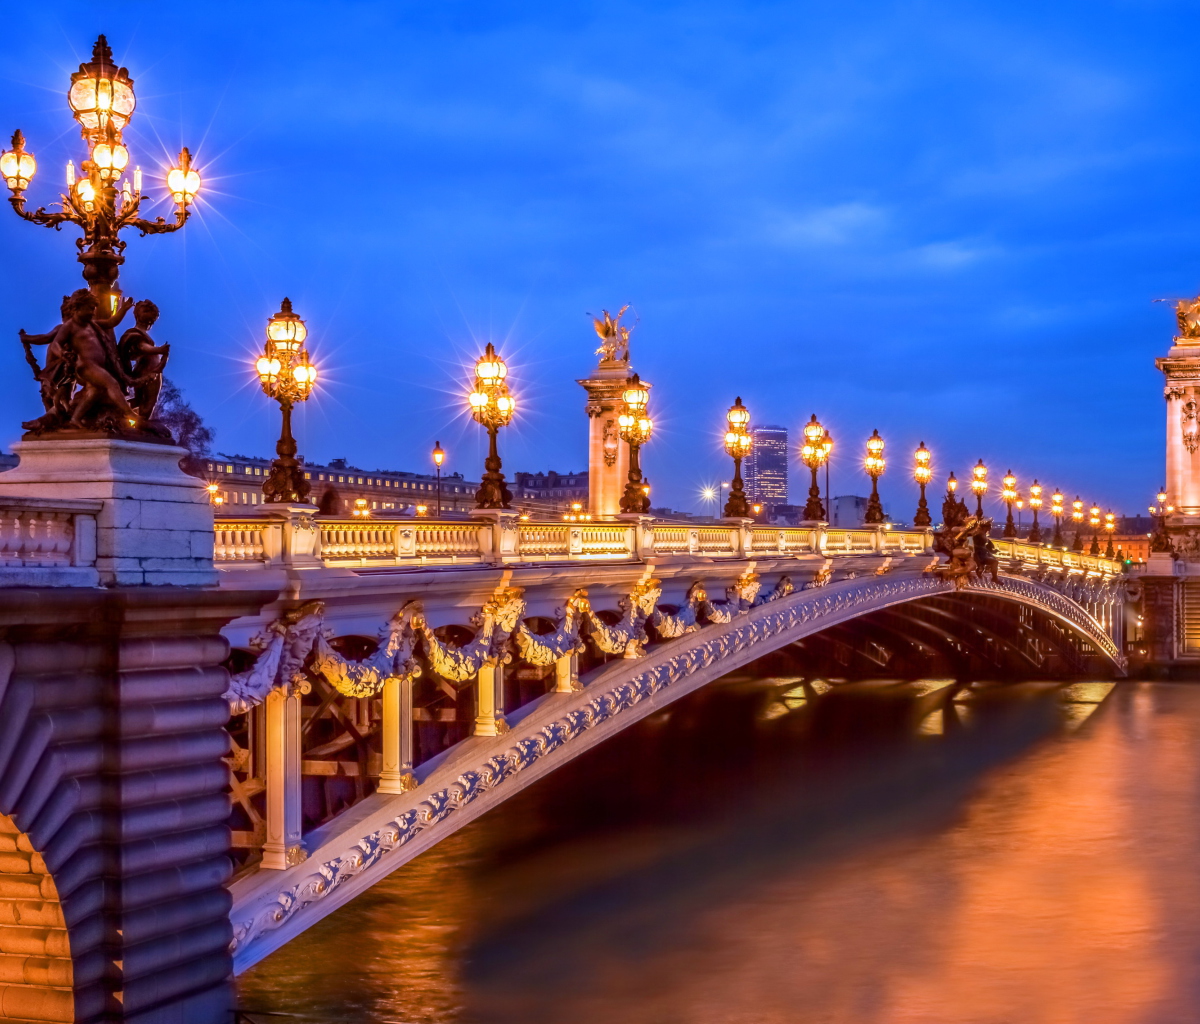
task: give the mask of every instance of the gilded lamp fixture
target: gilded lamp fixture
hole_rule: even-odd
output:
[[[1084,519],[1084,502],[1077,496],[1072,503],[1072,511],[1071,516],[1075,529],[1075,534],[1072,546],[1072,550],[1076,552],[1082,552],[1084,549],[1082,538],[1082,526]]]
[[[878,478],[885,471],[886,463],[883,454],[885,443],[876,428],[866,443],[867,453],[864,462],[864,467],[871,480],[872,488],[863,520],[868,524],[880,524],[885,520],[877,488]]]
[[[1041,543],[1041,532],[1038,519],[1038,514],[1043,502],[1042,495],[1042,488],[1035,479],[1029,489],[1029,505],[1032,511],[1033,517],[1032,525],[1027,539],[1031,543]]]
[[[1017,532],[1013,514],[1013,504],[1018,500],[1019,494],[1016,488],[1017,480],[1010,469],[1002,479],[1002,487],[1001,496],[1007,507],[1006,519],[1003,534],[1004,538],[1016,538]]]
[[[621,437],[629,445],[630,457],[626,486],[620,502],[621,513],[645,514],[650,510],[649,487],[643,479],[640,464],[640,448],[649,441],[654,424],[648,415],[648,390],[641,384],[639,376],[635,373],[627,382],[627,386],[622,396],[623,404],[618,423]]]
[[[1094,556],[1099,556],[1101,552],[1098,537],[1098,533],[1101,521],[1101,509],[1097,506],[1092,506],[1089,511],[1089,523],[1093,531],[1093,536],[1089,550],[1089,553]]]
[[[977,503],[976,517],[983,518],[982,499],[988,488],[988,471],[981,458],[972,470],[971,488],[976,497]]]
[[[489,341],[484,354],[476,363],[474,388],[468,397],[472,417],[488,431],[489,451],[485,461],[485,472],[476,495],[476,507],[480,509],[509,509],[512,497],[504,478],[497,442],[498,429],[511,423],[515,410],[515,401],[510,394],[506,381],[508,366]]]
[[[926,487],[932,478],[931,453],[922,440],[914,453],[914,480],[919,484],[919,500],[913,522],[915,527],[928,527],[932,525],[932,518],[929,511],[926,495]]]
[[[744,518],[750,516],[750,507],[744,492],[744,484],[741,474],[741,462],[752,450],[752,440],[748,430],[751,415],[739,396],[727,412],[727,430],[724,437],[724,450],[734,461],[734,471],[728,500],[724,508],[724,516],[728,518]]]
[[[1052,546],[1060,549],[1064,547],[1061,529],[1061,521],[1065,511],[1064,506],[1064,497],[1062,493],[1056,490],[1051,497],[1051,513],[1054,518],[1055,525],[1052,540]]]
[[[127,227],[139,230],[142,235],[172,232],[183,227],[202,182],[186,147],[179,153],[178,164],[166,173],[166,186],[176,210],[173,219],[146,220],[139,215],[144,198],[142,170],[129,170],[130,154],[121,137],[137,105],[132,81],[127,69],[116,66],[105,37],[100,35],[95,43],[91,62],[83,63],[72,76],[67,100],[89,151],[77,173],[73,162],[67,164],[67,192],[60,194],[60,210],[49,212],[43,206],[31,212],[25,207],[25,193],[37,171],[37,163],[20,130],[13,135],[10,149],[0,154],[0,173],[11,193],[10,202],[17,215],[33,223],[57,229],[66,222],[83,228],[83,237],[77,241],[84,277],[104,316],[116,312],[121,302],[117,279],[126,243],[118,237]]]
[[[307,333],[306,323],[293,311],[290,299],[284,297],[279,311],[267,323],[265,347],[255,366],[264,394],[278,402],[282,416],[282,431],[276,447],[277,457],[272,463],[263,491],[266,503],[307,503],[311,488],[296,457],[297,447],[291,431],[291,415],[293,406],[308,399],[316,385],[317,369],[310,361],[305,344]]]
[[[815,412],[803,429],[804,442],[801,448],[801,459],[811,472],[811,482],[803,516],[806,521],[818,522],[826,520],[826,511],[821,502],[821,494],[818,482],[818,469],[827,463],[832,447],[832,440],[828,432],[817,419]]]

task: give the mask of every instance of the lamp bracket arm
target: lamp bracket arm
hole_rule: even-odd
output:
[[[23,196],[15,195],[9,198],[10,203],[17,214],[27,221],[60,230],[61,224],[67,222],[79,224],[84,223],[74,213],[66,209],[58,213],[48,213],[43,207],[31,212],[26,210]]]

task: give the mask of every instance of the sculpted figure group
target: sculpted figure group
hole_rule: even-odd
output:
[[[100,316],[96,297],[86,288],[65,296],[61,307],[62,323],[46,334],[32,335],[20,330],[20,337],[41,392],[45,414],[22,425],[33,436],[63,432],[121,434],[170,441],[170,432],[153,421],[163,374],[170,351],[170,344],[156,345],[149,332],[159,317],[158,307],[149,300],[124,299],[111,316]],[[115,330],[132,307],[136,323],[116,339]],[[46,346],[44,364],[40,366],[32,348]]]

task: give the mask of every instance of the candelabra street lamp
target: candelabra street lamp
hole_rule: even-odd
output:
[[[971,488],[977,499],[977,506],[976,517],[983,518],[982,499],[988,488],[987,479],[987,469],[981,458],[976,466],[972,468]]]
[[[928,507],[926,496],[926,487],[932,477],[931,462],[931,453],[922,440],[914,453],[914,479],[918,483],[920,496],[913,522],[915,527],[922,528],[928,527],[933,523]]]
[[[1084,504],[1078,496],[1072,503],[1072,520],[1075,526],[1075,534],[1072,546],[1072,550],[1081,553],[1084,549],[1081,533],[1084,516]]]
[[[263,490],[266,503],[307,503],[311,488],[296,457],[297,447],[291,431],[291,415],[294,404],[308,400],[315,385],[318,370],[310,361],[304,344],[307,334],[305,322],[294,313],[289,298],[284,298],[279,312],[270,317],[266,330],[267,339],[263,354],[255,364],[263,392],[279,403],[282,415],[282,431],[276,447],[277,457],[272,463]]]
[[[435,465],[436,477],[436,517],[440,519],[442,514],[442,493],[441,472],[446,453],[440,445],[440,441],[435,441],[435,445],[431,455]]]
[[[864,462],[864,467],[872,482],[872,490],[868,502],[864,519],[867,524],[880,524],[885,520],[877,488],[878,477],[884,472],[886,465],[883,455],[885,443],[876,428],[866,443],[867,453]]]
[[[1002,498],[1006,505],[1007,511],[1003,534],[1004,538],[1014,538],[1018,535],[1013,515],[1013,504],[1017,501],[1019,496],[1016,487],[1017,480],[1010,469],[1002,479]]]
[[[1060,549],[1064,547],[1061,529],[1061,520],[1064,513],[1064,496],[1056,490],[1051,497],[1051,513],[1054,518],[1055,523],[1052,541],[1053,546]]]
[[[201,184],[187,148],[180,152],[178,165],[166,173],[166,184],[176,211],[173,220],[146,220],[139,215],[144,197],[140,167],[126,174],[131,159],[122,134],[137,104],[128,69],[117,67],[104,36],[99,36],[91,59],[72,74],[67,99],[88,151],[77,176],[74,161],[67,164],[67,190],[59,196],[58,210],[27,210],[25,195],[38,168],[20,129],[13,134],[10,149],[0,153],[0,173],[11,194],[9,201],[16,214],[32,223],[56,229],[67,223],[83,229],[76,243],[87,290],[81,289],[64,304],[62,333],[31,336],[21,332],[27,360],[40,383],[46,415],[24,424],[33,436],[65,428],[115,435],[155,435],[139,439],[170,441],[151,421],[157,388],[168,350],[150,345],[150,351],[162,357],[132,374],[117,369],[113,331],[133,303],[123,301],[117,281],[126,244],[119,235],[131,227],[145,235],[172,232],[184,226]],[[132,406],[125,394],[131,376],[138,376],[151,400],[145,403],[136,396]],[[46,366],[39,366],[31,345],[47,345]]]
[[[820,488],[818,482],[818,469],[827,462],[829,454],[832,449],[832,440],[825,428],[820,424],[814,413],[803,429],[804,443],[801,449],[801,459],[811,472],[811,481],[807,501],[803,512],[804,520],[817,523],[826,519],[826,511],[822,504]]]
[[[1166,526],[1167,512],[1174,509],[1166,505],[1167,495],[1164,487],[1157,495],[1157,506],[1150,506],[1151,513],[1157,516],[1156,526],[1151,536],[1150,550],[1155,553],[1170,552],[1172,548]]]
[[[1104,517],[1104,527],[1107,537],[1107,543],[1105,551],[1105,557],[1112,559],[1116,556],[1113,545],[1113,535],[1116,528],[1115,514],[1109,510]]]
[[[947,492],[942,505],[943,524],[944,528],[949,528],[957,525],[965,519],[965,508],[957,497],[958,480],[952,470],[947,477]]]
[[[1089,553],[1094,556],[1100,556],[1101,550],[1098,539],[1098,532],[1101,520],[1099,507],[1093,505],[1090,510],[1089,518],[1089,522],[1093,530],[1093,536],[1089,550]]]
[[[485,462],[485,472],[476,495],[476,507],[480,509],[509,509],[512,496],[504,477],[497,445],[497,431],[511,422],[515,409],[515,401],[511,396],[505,379],[508,372],[507,364],[495,351],[493,344],[489,342],[484,353],[476,363],[474,389],[468,397],[472,417],[488,431],[489,449]]]
[[[634,374],[628,381],[623,396],[623,410],[618,419],[620,437],[629,444],[630,459],[626,486],[620,502],[621,512],[629,514],[644,514],[649,511],[650,503],[648,488],[643,479],[640,464],[640,448],[649,441],[652,434],[653,422],[648,416],[648,390],[642,386],[638,375]]]
[[[1038,514],[1042,504],[1042,489],[1036,478],[1029,489],[1029,497],[1028,501],[1033,517],[1031,529],[1027,538],[1030,543],[1040,543],[1042,539],[1038,518]]]
[[[741,471],[742,459],[751,451],[752,441],[747,429],[751,415],[738,396],[726,415],[728,428],[724,438],[724,447],[727,454],[733,459],[734,471],[729,496],[724,509],[724,516],[728,518],[744,518],[750,515],[749,504],[745,495]]]

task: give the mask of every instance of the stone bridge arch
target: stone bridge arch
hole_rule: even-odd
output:
[[[73,980],[74,974],[65,919],[57,888],[40,852],[9,816],[0,814],[0,1020],[75,1022]]]
[[[727,622],[707,625],[651,647],[642,658],[615,660],[591,673],[580,693],[550,693],[510,716],[511,732],[482,743],[478,738],[458,757],[437,758],[417,769],[418,788],[397,796],[375,795],[346,815],[323,826],[307,861],[280,871],[260,872],[234,884],[234,971],[243,971],[398,867],[545,774],[671,702],[785,645],[872,613],[943,595],[994,599],[1039,610],[1108,662],[1114,674],[1124,670],[1122,653],[1098,619],[1050,585],[1015,575],[973,582],[960,589],[930,573],[915,575],[873,575],[806,589],[744,611]]]

